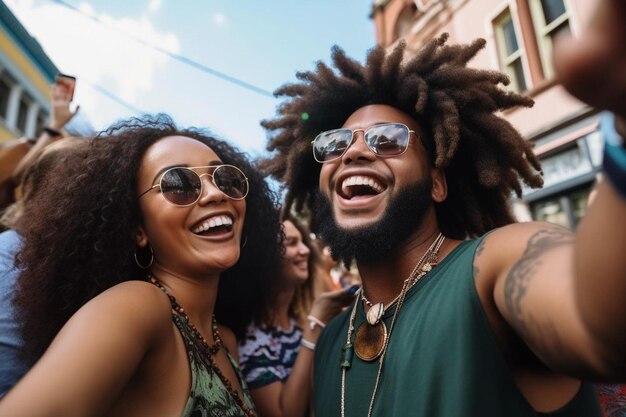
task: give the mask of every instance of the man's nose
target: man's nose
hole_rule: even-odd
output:
[[[365,132],[360,129],[353,131],[352,139],[350,144],[344,153],[342,157],[343,162],[346,163],[356,160],[363,159],[370,160],[374,160],[377,156],[370,150],[365,141]]]

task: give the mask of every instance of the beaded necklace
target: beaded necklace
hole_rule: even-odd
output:
[[[212,317],[212,333],[215,343],[211,346],[190,320],[183,308],[178,304],[174,296],[168,293],[166,289],[154,276],[150,276],[149,281],[163,291],[168,297],[173,310],[180,315],[191,329],[193,333],[201,343],[201,345],[206,351],[212,370],[216,373],[231,396],[248,417],[257,417],[256,413],[246,405],[244,401],[217,365],[213,356],[218,353],[223,346],[226,349],[219,334],[217,322],[214,313]]]

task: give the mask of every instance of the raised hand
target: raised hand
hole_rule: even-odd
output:
[[[76,106],[74,110],[70,110],[71,92],[67,85],[60,83],[54,83],[51,88],[51,117],[50,128],[60,131],[75,115],[78,111],[80,106]]]

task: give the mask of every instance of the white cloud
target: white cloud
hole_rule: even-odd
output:
[[[160,0],[151,0],[149,4],[149,11],[153,13],[155,13],[159,11],[162,5],[162,1]]]
[[[219,12],[217,12],[213,14],[213,21],[218,25],[222,25],[226,22],[226,18],[224,14]]]
[[[128,34],[177,54],[180,48],[178,38],[172,33],[160,33],[152,24],[147,16],[115,18],[103,13],[97,13],[90,4],[83,3],[79,7],[82,12],[96,17],[107,25],[102,25],[69,9],[56,4],[44,3],[35,5],[32,0],[7,0],[6,3],[26,28],[40,43],[61,72],[78,76],[75,100],[87,114],[97,128],[102,128],[113,120],[131,114],[130,110],[110,105],[110,100],[90,87],[89,83],[99,85],[131,104],[144,93],[152,90],[154,77],[157,71],[164,71],[171,59],[165,55],[147,47],[129,38]],[[155,3],[161,4],[159,0],[152,0],[150,7]]]

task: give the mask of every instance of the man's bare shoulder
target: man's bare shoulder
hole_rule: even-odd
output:
[[[573,243],[573,235],[571,231],[561,226],[546,222],[524,222],[507,225],[494,230],[483,239],[476,251],[475,264],[485,270],[489,270],[495,273],[509,267],[523,257],[533,258],[533,253],[537,255],[557,246]]]

